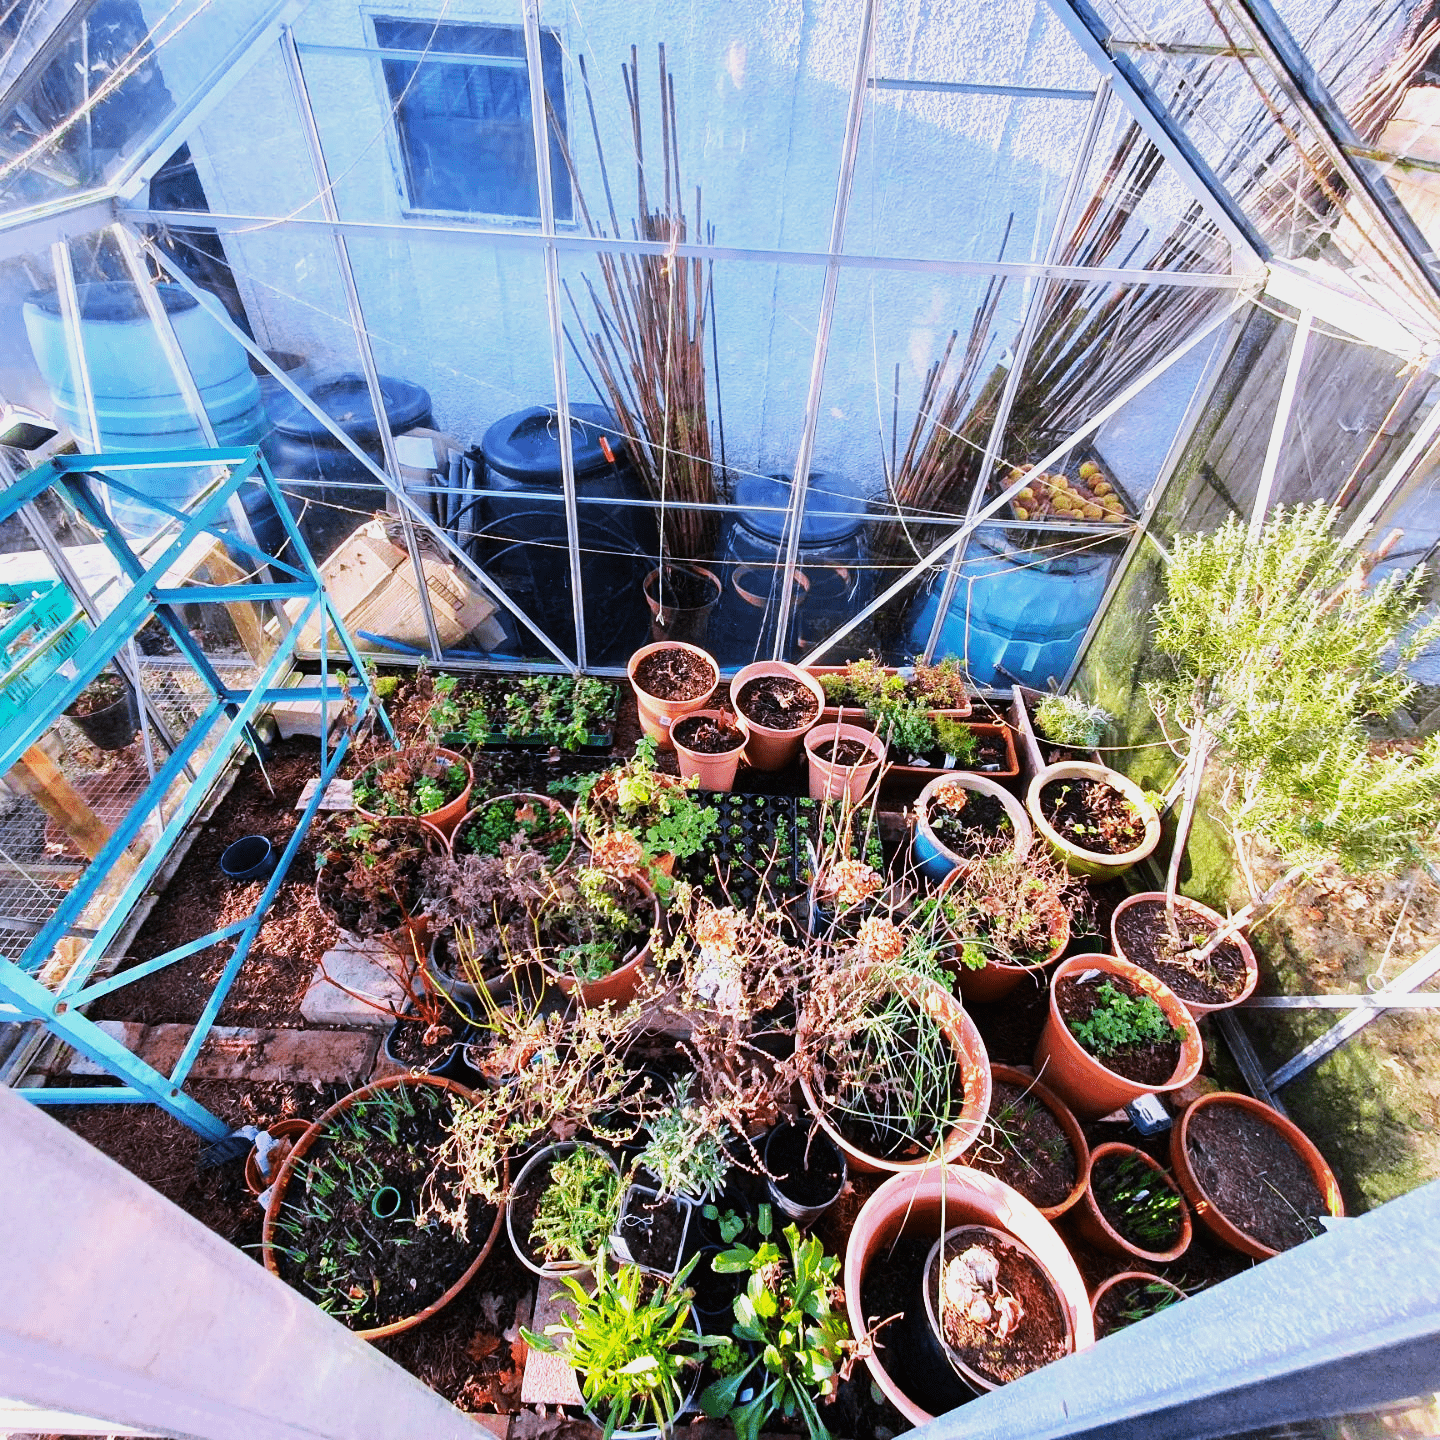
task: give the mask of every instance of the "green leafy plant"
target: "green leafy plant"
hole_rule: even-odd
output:
[[[1141,1283],[1132,1282],[1127,1288],[1121,1305],[1114,1313],[1112,1329],[1123,1328],[1147,1318],[1185,1298],[1169,1286],[1153,1281]]]
[[[938,748],[937,731],[923,704],[901,698],[881,700],[867,706],[867,712],[875,719],[877,732],[901,756],[925,756]]]
[[[1100,1058],[1128,1049],[1183,1039],[1185,1032],[1170,1024],[1159,1004],[1149,995],[1131,996],[1107,980],[1097,988],[1098,1002],[1086,1020],[1067,1022],[1070,1030],[1085,1049]]]
[[[612,1270],[603,1263],[594,1266],[594,1289],[588,1290],[571,1276],[560,1277],[569,1292],[570,1309],[541,1336],[523,1327],[521,1332],[528,1345],[544,1353],[560,1355],[580,1373],[582,1394],[587,1408],[603,1419],[605,1440],[610,1440],[616,1430],[651,1422],[664,1434],[669,1434],[686,1396],[684,1376],[699,1365],[701,1352],[714,1342],[688,1328],[692,1293],[685,1285],[698,1257],[694,1257],[672,1281],[656,1281],[629,1264]]]
[[[1035,706],[1036,727],[1044,738],[1056,744],[1087,750],[1095,748],[1114,717],[1101,706],[1089,703],[1073,693],[1064,695],[1046,694]]]
[[[462,793],[467,781],[466,765],[445,760],[431,747],[418,747],[378,761],[367,767],[355,779],[353,793],[356,806],[370,814],[386,816],[424,816],[440,809]]]
[[[590,866],[577,871],[552,874],[545,894],[531,905],[534,939],[540,955],[554,969],[583,981],[599,980],[614,971],[653,919],[653,899],[625,880]]]
[[[742,1368],[720,1376],[701,1395],[701,1408],[710,1418],[729,1418],[739,1440],[755,1440],[773,1415],[788,1421],[803,1419],[812,1440],[828,1440],[829,1433],[818,1412],[818,1403],[832,1396],[846,1370],[853,1343],[841,1304],[838,1257],[827,1255],[819,1239],[802,1237],[793,1223],[783,1230],[786,1252],[772,1241],[773,1221],[770,1206],[761,1205],[758,1222],[761,1242],[757,1249],[738,1243],[712,1260],[716,1273],[749,1273],[745,1291],[734,1300],[735,1337],[761,1346],[761,1355]],[[742,1404],[737,1401],[748,1376],[760,1368],[755,1397]]]
[[[977,745],[974,733],[970,726],[941,715],[936,718],[933,724],[937,748],[947,755],[953,756],[960,767],[969,766],[975,759]]]
[[[537,1207],[530,1234],[531,1247],[547,1261],[591,1262],[599,1255],[613,1226],[619,1206],[620,1178],[602,1153],[583,1144],[550,1166],[549,1181]]]
[[[708,1201],[720,1192],[731,1164],[723,1142],[724,1118],[690,1099],[691,1077],[686,1076],[675,1083],[670,1104],[647,1122],[651,1137],[636,1163],[655,1177],[661,1197],[678,1195]]]
[[[944,896],[943,915],[950,932],[961,945],[961,961],[969,968],[981,968],[986,962],[1027,967],[1047,961],[1071,914],[1085,907],[1085,890],[1059,862],[1036,850],[1019,857],[1008,837],[1001,836],[986,844]]]
[[[1174,1243],[1182,1227],[1184,1210],[1182,1197],[1166,1177],[1149,1167],[1138,1155],[1128,1154],[1118,1158],[1104,1157],[1091,1181],[1098,1204],[1112,1227],[1133,1244],[1152,1251],[1162,1250]]]

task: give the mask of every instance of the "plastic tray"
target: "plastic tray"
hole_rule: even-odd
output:
[[[17,586],[0,584],[0,603],[14,607],[0,618],[0,665],[4,666],[0,682],[0,725],[5,725],[23,712],[36,690],[73,654],[90,629],[73,594],[58,581],[39,581]]]

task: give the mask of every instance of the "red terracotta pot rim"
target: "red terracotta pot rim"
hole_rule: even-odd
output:
[[[816,722],[805,734],[803,742],[810,762],[841,771],[854,770],[860,774],[874,769],[884,760],[885,746],[876,733],[848,723],[825,721]],[[841,739],[852,739],[866,747],[870,758],[856,762],[853,766],[840,764],[817,756],[814,752],[819,745]]]
[[[745,720],[750,730],[758,735],[775,739],[800,741],[809,728],[819,723],[820,712],[824,707],[823,689],[810,673],[791,663],[782,661],[757,661],[742,667],[730,681],[730,698],[737,717]],[[739,693],[750,681],[769,676],[788,676],[804,684],[816,698],[819,706],[812,720],[788,729],[780,730],[763,725],[744,713],[738,702]]]
[[[708,700],[720,683],[721,673],[718,661],[706,650],[689,642],[668,639],[649,643],[639,648],[632,655],[627,666],[627,675],[638,696],[642,696],[654,705],[664,707],[701,705]],[[669,649],[683,650],[702,658],[710,667],[713,678],[710,688],[701,695],[687,699],[668,699],[656,696],[645,690],[636,679],[636,672],[640,663],[652,654]]]
[[[998,1081],[1021,1087],[1029,1094],[1033,1094],[1054,1116],[1064,1132],[1074,1155],[1076,1178],[1067,1196],[1056,1206],[1036,1207],[1047,1220],[1054,1220],[1077,1204],[1085,1192],[1089,1172],[1090,1150],[1080,1123],[1064,1101],[1032,1074],[1008,1065],[991,1063],[993,1104],[993,1083]]]
[[[1137,1282],[1157,1284],[1172,1291],[1182,1300],[1188,1298],[1188,1293],[1178,1285],[1162,1276],[1147,1271],[1137,1270],[1126,1270],[1110,1276],[1100,1282],[1090,1294],[1092,1317],[1096,1317],[1100,1300],[1110,1291],[1122,1283]]]
[[[726,760],[738,750],[742,751],[748,737],[748,722],[742,717],[729,711],[715,708],[705,708],[689,712],[677,719],[671,727],[671,740],[676,750],[696,759],[700,763],[714,763]],[[723,752],[707,752],[693,750],[675,735],[676,727],[686,721],[698,718],[709,719],[718,722],[722,721],[741,733],[741,743]]]
[[[1258,964],[1254,951],[1243,932],[1236,932],[1229,940],[1239,949],[1246,968],[1246,977],[1241,989],[1233,998],[1213,1004],[1180,998],[1193,1015],[1198,1016],[1233,1007],[1243,1002],[1257,987],[1259,976]],[[1164,903],[1167,897],[1165,892],[1145,891],[1130,895],[1117,906],[1112,916],[1110,932],[1114,951],[1119,957],[1128,960],[1121,947],[1117,922],[1120,913],[1145,902]],[[1176,895],[1177,907],[1193,912],[1217,928],[1227,923],[1225,918],[1208,906],[1187,896]]]
[[[1193,1228],[1183,1189],[1153,1157],[1137,1147],[1121,1142],[1105,1142],[1091,1150],[1082,1202],[1088,1216],[1110,1240],[1136,1259],[1160,1265],[1175,1260],[1187,1250],[1193,1237]],[[1124,1237],[1106,1218],[1093,1190],[1093,1176],[1097,1162],[1123,1153],[1139,1155],[1144,1164],[1163,1179],[1180,1200],[1181,1231],[1177,1240],[1164,1251],[1148,1251]]]
[[[272,1244],[274,1225],[294,1168],[321,1136],[331,1121],[357,1102],[383,1090],[408,1085],[425,1085],[448,1090],[461,1098],[471,1098],[472,1091],[445,1077],[406,1074],[390,1076],[372,1082],[343,1097],[317,1117],[296,1141],[272,1185],[262,1229],[262,1256],[266,1269],[280,1279]],[[416,1314],[383,1326],[353,1331],[359,1339],[376,1340],[400,1333],[419,1324],[449,1304],[471,1281],[491,1252],[502,1227],[506,1206],[498,1204],[491,1228],[477,1255],[461,1276],[436,1300]],[[508,1165],[507,1159],[503,1180],[508,1191]]]

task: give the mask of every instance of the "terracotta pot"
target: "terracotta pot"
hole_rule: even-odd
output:
[[[1076,1351],[1094,1343],[1093,1320],[1084,1282],[1059,1234],[1037,1209],[1005,1183],[983,1173],[956,1166],[935,1166],[889,1177],[870,1197],[857,1215],[847,1243],[844,1268],[844,1287],[847,1310],[854,1333],[863,1333],[868,1324],[885,1316],[865,1316],[862,1300],[863,1279],[871,1262],[881,1263],[894,1242],[902,1237],[934,1239],[950,1227],[970,1223],[987,1224],[1019,1240],[1034,1254],[1054,1282],[1074,1334]],[[885,1368],[886,1332],[882,1330],[874,1352],[865,1354],[865,1363],[878,1387],[913,1425],[922,1425],[935,1418],[901,1390]]]
[[[651,886],[638,874],[628,878],[648,897],[653,908],[652,926],[642,945],[611,973],[596,980],[583,981],[561,973],[541,955],[541,963],[547,975],[567,994],[574,995],[581,1005],[592,1006],[607,1003],[623,1005],[633,998],[638,988],[640,975],[652,952],[654,935],[661,926],[661,906]]]
[[[665,640],[641,647],[632,656],[627,667],[627,674],[636,696],[639,719],[645,734],[654,739],[663,751],[673,748],[669,729],[674,720],[707,707],[720,681],[720,666],[709,653],[698,646],[675,640]],[[654,696],[643,690],[635,678],[637,668],[649,655],[671,649],[684,650],[700,658],[713,671],[713,683],[700,695],[687,700],[667,700]]]
[[[1158,813],[1139,786],[1125,776],[1104,766],[1078,762],[1064,762],[1047,767],[1033,777],[1026,793],[1026,805],[1036,831],[1073,874],[1103,879],[1117,878],[1150,855],[1159,843],[1161,828]],[[1128,851],[1112,855],[1085,849],[1061,837],[1042,815],[1039,800],[1041,790],[1050,783],[1069,779],[1088,779],[1100,781],[1119,791],[1143,819],[1145,832],[1142,844]]]
[[[440,1077],[401,1075],[381,1079],[352,1092],[322,1113],[297,1140],[274,1182],[262,1229],[263,1260],[267,1269],[278,1277],[279,1273],[273,1250],[274,1228],[286,1189],[297,1165],[321,1137],[331,1121],[360,1101],[367,1099],[383,1090],[405,1086],[430,1086],[448,1090],[467,1099],[472,1092],[451,1080]],[[386,1325],[353,1332],[362,1339],[377,1340],[413,1328],[444,1308],[468,1285],[488,1257],[502,1228],[505,1207],[502,1203],[497,1209],[491,1228],[478,1253],[461,1276],[437,1300],[417,1313]],[[508,1161],[505,1178],[508,1187]]]
[[[929,821],[929,810],[932,799],[942,787],[956,786],[970,792],[995,798],[1000,802],[1012,826],[1015,854],[1021,859],[1027,854],[1033,839],[1033,830],[1025,810],[1010,792],[993,780],[976,772],[957,772],[937,773],[923,788],[914,805],[915,827],[913,846],[917,862],[931,880],[938,882],[957,867],[968,863],[939,839]]]
[[[1175,1177],[1202,1224],[1228,1247],[1255,1259],[1268,1259],[1279,1252],[1251,1237],[1223,1215],[1200,1183],[1191,1163],[1188,1150],[1189,1125],[1195,1115],[1214,1105],[1234,1106],[1277,1131],[1303,1161],[1333,1216],[1344,1216],[1344,1205],[1334,1174],[1316,1147],[1298,1127],[1265,1104],[1249,1096],[1228,1092],[1215,1092],[1198,1099],[1185,1110],[1170,1132],[1170,1158]]]
[[[428,946],[429,930],[429,917],[423,913],[412,913],[411,918],[389,931],[366,933],[360,937],[387,940],[409,958],[412,950],[411,936],[422,956]],[[383,817],[370,822],[380,826],[418,827],[431,855],[446,854],[449,840],[427,821],[406,817]],[[325,872],[323,866],[317,874],[315,883],[316,905],[346,934],[356,934],[348,929],[343,918],[324,892],[322,885]],[[418,892],[411,899],[413,908],[422,901]]]
[[[398,752],[396,756],[375,762],[360,773],[384,766],[415,750],[430,751],[436,758],[445,760],[452,765],[458,764],[464,767],[466,778],[465,786],[457,797],[437,810],[421,816],[411,817],[394,817],[382,816],[365,810],[357,804],[356,813],[370,821],[398,818],[417,818],[432,826],[448,839],[462,817],[466,814],[473,785],[473,769],[466,759],[454,751],[440,747],[421,746]]]
[[[874,728],[874,720],[866,715],[862,707],[851,704],[840,706],[827,704],[820,718],[820,724],[837,723],[853,723],[866,728]],[[957,707],[928,709],[926,713],[931,717],[944,717],[954,719],[963,719],[972,713],[972,706],[968,696],[963,706]],[[846,665],[811,665],[804,668],[817,677],[842,674],[846,669]],[[882,667],[886,675],[903,674],[907,676],[913,675],[913,667]]]
[[[1075,1159],[1076,1179],[1069,1193],[1058,1205],[1047,1207],[1036,1207],[1047,1220],[1055,1220],[1078,1203],[1086,1188],[1090,1152],[1083,1130],[1071,1110],[1047,1087],[1026,1071],[991,1062],[992,1083],[1001,1082],[1022,1088],[1048,1109],[1064,1132]]]
[[[959,1065],[965,1098],[961,1111],[943,1141],[940,1155],[905,1161],[872,1156],[851,1144],[828,1119],[811,1086],[809,1076],[802,1071],[800,1082],[808,1109],[822,1129],[842,1151],[851,1169],[866,1173],[915,1171],[941,1160],[952,1164],[973,1144],[985,1122],[990,1106],[991,1083],[988,1056],[977,1028],[956,999],[937,984],[911,981],[908,977],[900,977],[899,988],[914,1004],[921,1005],[936,1019],[952,1045]],[[796,1044],[804,1047],[803,1031]]]
[[[1097,1338],[1100,1338],[1098,1314],[1101,1301],[1110,1291],[1123,1283],[1139,1282],[1159,1286],[1172,1292],[1178,1301],[1188,1298],[1186,1292],[1178,1286],[1160,1276],[1145,1271],[1127,1270],[1111,1276],[1102,1282],[1091,1294],[1091,1306],[1092,1318],[1096,1322]]]
[[[1112,1255],[1163,1265],[1178,1258],[1189,1248],[1193,1234],[1190,1214],[1179,1189],[1159,1164],[1143,1151],[1124,1143],[1108,1142],[1098,1146],[1091,1152],[1082,1201],[1072,1212],[1071,1219],[1077,1230],[1092,1247]],[[1126,1239],[1105,1217],[1094,1191],[1094,1175],[1097,1165],[1108,1159],[1118,1159],[1128,1155],[1138,1156],[1144,1165],[1158,1177],[1158,1181],[1181,1198],[1181,1228],[1177,1240],[1165,1250],[1149,1251]]]
[[[875,733],[850,724],[821,724],[809,729],[803,742],[807,758],[810,798],[817,800],[837,799],[847,795],[852,804],[859,805],[885,755],[885,746]],[[866,747],[867,757],[851,765],[838,765],[819,756],[816,751],[822,745],[842,740],[853,740]]]
[[[1245,936],[1238,932],[1231,939],[1240,950],[1246,969],[1243,985],[1233,999],[1213,1005],[1178,997],[1195,1018],[1240,1004],[1253,992],[1258,982],[1258,964],[1253,950]],[[1112,948],[1115,954],[1143,969],[1148,969],[1140,959],[1126,952],[1120,941],[1117,922],[1123,912],[1143,902],[1157,902],[1163,905],[1166,899],[1165,892],[1141,892],[1128,897],[1117,906],[1111,921]],[[1211,930],[1217,929],[1228,922],[1217,912],[1188,897],[1177,896],[1177,910],[1196,916]]]
[[[1023,980],[1030,979],[1038,984],[1043,983],[1045,971],[1058,960],[1069,942],[1070,934],[1069,913],[1062,908],[1059,913],[1059,929],[1052,929],[1053,940],[1050,950],[1043,960],[1033,965],[1010,964],[989,958],[980,969],[971,969],[959,959],[964,940],[945,922],[955,961],[953,967],[962,998],[967,1004],[985,1004],[1002,999],[1016,989]],[[955,869],[943,881],[939,892],[942,897],[951,889],[965,885],[967,869]]]
[[[264,1127],[273,1139],[293,1142],[310,1127],[311,1121],[297,1117],[291,1117],[276,1121]],[[261,1173],[256,1150],[253,1145],[245,1160],[244,1175],[246,1187],[255,1196],[261,1195],[267,1186],[266,1176]],[[283,1154],[288,1155],[290,1146],[286,1146]],[[283,1156],[279,1163],[283,1166]],[[271,1167],[278,1172],[279,1167]]]
[[[1036,1264],[1049,1277],[1043,1264],[1031,1249],[1003,1230],[984,1224],[967,1224],[950,1228],[937,1239],[928,1256],[922,1275],[921,1293],[926,1315],[928,1334],[937,1358],[948,1364],[962,1381],[978,1395],[1001,1388],[1003,1382],[992,1379],[966,1362],[946,1341],[941,1323],[939,1270],[945,1255],[956,1256],[969,1242],[982,1244],[988,1239],[991,1246],[1018,1252]],[[1066,1354],[1073,1352],[1074,1332],[1057,1285],[1052,1284],[1052,1290],[1059,1301],[1065,1327],[1064,1344]]]
[[[690,749],[672,736],[672,744],[676,754],[679,772],[682,778],[697,777],[701,789],[717,792],[728,792],[733,788],[735,777],[746,747],[744,743],[732,750],[721,754],[711,754]],[[748,726],[744,720],[720,709],[704,709],[691,712],[683,718],[702,717],[718,722],[723,721],[734,725],[748,741]]]
[[[782,769],[797,757],[806,732],[817,722],[824,703],[823,691],[818,682],[808,671],[783,661],[760,661],[744,666],[729,683],[731,703],[737,715],[746,721],[750,736],[746,749],[747,762],[756,770],[773,771]],[[792,730],[782,731],[758,724],[743,712],[738,702],[739,693],[749,681],[766,676],[786,676],[797,680],[810,690],[817,702],[816,715],[809,723]]]
[[[517,1174],[509,1193],[512,1198],[522,1192],[529,1177],[545,1163],[563,1159],[582,1147],[601,1156],[615,1175],[617,1182],[621,1179],[620,1169],[611,1156],[599,1146],[585,1141],[565,1141],[544,1146],[533,1153]],[[537,1262],[522,1246],[515,1232],[513,1209],[507,1204],[506,1215],[506,1232],[513,1252],[523,1265],[534,1274],[544,1277],[564,1275],[589,1275],[595,1261],[551,1261]]]
[[[574,855],[578,837],[577,823],[572,812],[554,797],[534,792],[508,792],[485,799],[482,803],[467,811],[453,829],[448,840],[449,853],[453,859],[470,852],[456,848],[469,823],[493,806],[506,801],[520,802],[528,802],[535,807],[548,810],[568,825],[571,835],[571,845],[564,858],[551,868],[557,869],[569,864]]]
[[[1194,1018],[1172,992],[1152,975],[1116,957],[1094,954],[1079,954],[1062,961],[1052,975],[1048,1017],[1035,1053],[1034,1064],[1037,1075],[1067,1103],[1081,1120],[1095,1119],[1131,1103],[1142,1094],[1175,1090],[1187,1084],[1197,1075],[1203,1060],[1203,1049]],[[1159,1004],[1170,1024],[1184,1032],[1179,1063],[1173,1075],[1163,1084],[1149,1086],[1129,1080],[1109,1069],[1081,1046],[1061,1017],[1056,1000],[1056,991],[1064,977],[1094,969],[1126,979]]]
[[[722,583],[713,571],[693,562],[671,562],[664,567],[666,584],[661,585],[661,567],[656,567],[647,574],[641,587],[651,615],[651,633],[653,642],[676,640],[699,645],[706,639],[710,617],[723,592]],[[670,591],[670,574],[680,570],[690,577],[698,578],[706,588],[711,598],[697,606],[677,606]]]

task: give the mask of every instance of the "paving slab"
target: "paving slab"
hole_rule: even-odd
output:
[[[318,807],[320,811],[347,811],[354,808],[353,793],[353,780],[336,778],[330,782]],[[318,775],[307,782],[293,808],[298,811],[303,811],[309,804],[319,783]]]
[[[138,1054],[146,1027],[142,1022],[111,1021],[99,1021],[97,1026],[130,1051]],[[70,1075],[81,1076],[106,1076],[110,1072],[78,1052],[62,1047],[56,1070]]]
[[[521,1404],[539,1406],[582,1405],[582,1398],[573,1368],[560,1357],[530,1348],[527,1353],[521,1392]],[[538,1281],[530,1330],[542,1335],[546,1326],[559,1320],[561,1310],[568,1298],[569,1293],[556,1278],[542,1277]]]
[[[324,953],[300,1007],[301,1015],[313,1025],[386,1030],[393,1023],[392,1010],[402,1008],[407,997],[394,971],[395,959],[378,946],[359,947],[343,945]],[[369,997],[370,1003],[355,996]]]

